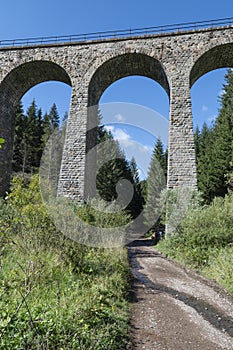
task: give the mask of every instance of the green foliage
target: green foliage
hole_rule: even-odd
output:
[[[196,152],[197,164],[197,175],[198,189],[202,192],[205,202],[209,203],[213,199],[215,195],[214,184],[214,162],[212,150],[213,150],[213,131],[211,127],[209,128],[205,122],[200,133],[198,133],[198,129],[196,130],[195,137]]]
[[[87,204],[83,204],[81,207],[79,204],[75,206],[75,210],[79,218],[92,225],[98,227],[116,227],[125,225],[131,220],[131,216],[124,211],[119,209],[114,203],[107,205],[105,201],[101,200],[93,199]]]
[[[54,131],[56,129],[59,127],[59,115],[57,109],[56,104],[54,103],[51,108],[49,113],[45,113],[44,117],[43,118],[42,127],[43,125],[42,140],[43,146],[45,145],[48,139]]]
[[[49,112],[42,116],[42,111],[37,106],[35,100],[33,100],[25,115],[24,113],[21,100],[16,111],[15,126],[14,144],[13,163],[13,170],[16,172],[29,173],[33,173],[39,166],[44,147],[49,137],[59,125],[59,117],[56,105],[54,103]]]
[[[41,140],[43,131],[42,124],[42,120],[41,109],[38,110],[35,100],[34,99],[27,111],[26,115],[24,115],[22,104],[21,101],[17,108],[15,122],[14,148],[13,161],[13,170],[17,172],[21,171],[23,174],[32,172],[34,168],[38,168],[40,163],[40,159],[42,154],[42,145]]]
[[[143,206],[145,205],[147,197],[147,180],[141,180],[140,182],[140,186],[141,190],[142,200]]]
[[[230,171],[226,174],[226,184],[229,190],[229,191],[233,191],[233,161],[231,162],[230,163],[230,167],[231,167]],[[232,157],[233,159],[233,154]]]
[[[202,194],[199,192],[186,187],[183,188],[175,189],[164,189],[161,193],[161,197],[160,195],[162,205],[161,220],[162,225],[169,225],[173,229],[177,228],[188,210],[195,209],[199,207],[203,202]],[[173,232],[167,232],[169,234]]]
[[[190,208],[174,234],[169,236],[158,244],[157,248],[171,257],[201,271],[208,271],[208,274],[211,275],[212,267],[214,271],[219,271],[220,266],[217,267],[218,262],[221,263],[222,269],[221,276],[226,276],[218,278],[219,282],[226,286],[231,282],[226,279],[228,279],[229,259],[232,260],[232,257],[225,260],[226,266],[224,266],[223,251],[224,253],[232,251],[231,246],[233,243],[233,195],[228,194],[225,198],[217,197],[214,200],[211,205],[205,206],[197,205]]]
[[[233,293],[233,268],[232,270],[233,262],[233,246],[231,245],[230,245],[215,251],[211,252],[211,255],[209,259],[209,264],[203,269],[203,273],[208,277],[215,280],[216,281],[221,285],[227,289],[232,295]]]
[[[95,350],[108,349],[126,349],[128,321],[127,289],[128,285],[128,267],[126,251],[122,248],[105,250],[87,247],[70,240],[58,232],[48,216],[40,197],[38,176],[33,176],[31,181],[28,185],[23,179],[17,178],[13,179],[11,191],[6,201],[0,200],[0,243],[1,265],[0,296],[0,350],[10,349],[15,350],[22,349],[91,349]],[[80,207],[83,216],[98,223],[101,218],[94,218],[95,213],[90,213],[90,208]],[[119,221],[126,220],[121,218],[119,213]]]
[[[158,139],[154,149],[151,161],[149,168],[147,182],[146,191],[147,193],[146,198],[146,202],[144,208],[145,223],[150,227],[156,227],[157,222],[161,214],[161,194],[166,185],[167,161],[167,157],[166,152],[164,152],[162,143],[160,139]]]
[[[225,83],[223,86],[224,92],[221,98],[221,107],[219,111],[219,114],[213,126],[209,127],[205,124],[203,126],[201,132],[197,129],[194,136],[195,140],[197,160],[198,182],[198,188],[203,194],[206,203],[210,203],[214,198],[216,196],[222,196],[224,197],[228,190],[228,186],[226,182],[226,175],[233,170],[231,165],[233,150],[233,112],[232,114],[233,106],[233,71],[229,69],[225,77]]]
[[[2,144],[6,141],[2,138],[0,138],[0,149],[2,146]]]
[[[97,189],[101,197],[102,198],[109,202],[117,198],[116,184],[122,179],[126,179],[132,183],[133,183],[132,175],[130,169],[129,165],[122,150],[121,150],[118,142],[112,139],[108,139],[110,140],[105,141],[103,145],[98,147],[98,153],[97,157],[98,163],[98,171],[96,180],[97,182]]]
[[[137,166],[136,161],[134,157],[132,157],[132,158],[129,165],[130,165],[130,170],[132,175],[133,183],[133,190],[134,192],[132,200],[129,206],[129,210],[131,213],[133,218],[135,218],[139,216],[143,208],[144,200],[142,192],[141,182],[140,181],[139,172]]]
[[[136,163],[133,158],[130,163],[126,158],[124,153],[120,147],[118,141],[114,140],[111,132],[105,129],[103,125],[99,125],[97,129],[97,140],[99,144],[97,155],[97,167],[98,169],[96,179],[96,184],[97,190],[101,198],[109,202],[116,200],[119,196],[123,208],[126,202],[126,210],[131,214],[133,218],[137,217],[140,213],[142,209],[142,202],[143,202],[139,180],[139,177]],[[126,180],[132,184],[133,190],[133,195],[128,188],[125,188],[125,182],[121,180]],[[99,113],[98,118],[100,124],[101,121],[101,116]],[[132,196],[131,202],[128,205],[129,199]]]
[[[167,176],[167,161],[168,153],[167,148],[164,152],[164,147],[162,142],[159,137],[156,143],[155,147],[153,151],[152,159],[155,158],[156,158],[160,165],[164,173],[165,179]]]

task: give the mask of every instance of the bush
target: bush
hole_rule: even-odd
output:
[[[229,245],[233,244],[233,195],[229,194],[224,198],[216,198],[210,206],[199,206],[189,209],[186,215],[177,228],[176,232],[158,244],[157,248],[169,256],[188,265],[201,271],[207,271],[210,276],[213,267],[215,278],[224,285],[228,285],[227,281],[228,277],[216,277],[217,271],[220,272],[224,263],[224,257],[226,253],[232,251]],[[229,259],[226,259],[226,271],[228,271],[229,265]],[[228,272],[223,272],[224,276],[229,276]]]
[[[233,262],[233,246],[231,245],[223,248],[222,248],[214,253],[214,251],[212,254],[209,259],[209,265],[204,268],[202,272],[208,277],[215,280],[221,285],[226,288],[229,292],[233,294],[233,268],[232,270]]]
[[[1,260],[0,305],[1,314],[0,327],[0,349],[47,349],[96,349],[124,349],[127,341],[128,321],[128,306],[127,299],[128,277],[129,272],[126,252],[123,248],[111,249],[90,248],[74,242],[59,232],[51,221],[40,198],[38,176],[33,176],[30,184],[26,184],[22,179],[13,179],[11,192],[6,201],[0,201],[1,225]],[[126,222],[123,214],[118,222]],[[80,211],[85,214],[85,207],[80,207]]]

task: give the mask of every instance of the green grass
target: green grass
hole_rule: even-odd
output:
[[[107,249],[101,248],[92,248],[73,242],[57,231],[48,216],[38,194],[38,179],[34,178],[29,187],[25,187],[20,180],[16,180],[12,188],[12,192],[7,202],[0,201],[0,250],[1,264],[0,287],[0,349],[22,350],[29,349],[47,349],[51,350],[74,349],[83,350],[118,349],[125,349],[128,339],[128,289],[129,271],[127,253],[124,248]]]
[[[202,272],[205,276],[214,280],[228,290],[228,292],[232,294],[233,296],[233,247],[232,245],[221,249],[211,256],[209,260],[209,264],[205,267],[202,270]]]

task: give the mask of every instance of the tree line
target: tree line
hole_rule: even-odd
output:
[[[111,202],[118,197],[117,186],[123,186],[120,180],[125,179],[132,183],[133,189],[133,198],[126,208],[134,218],[144,209],[145,223],[151,223],[156,213],[158,203],[157,193],[166,185],[168,152],[159,138],[156,142],[150,162],[147,180],[140,181],[139,172],[135,159],[127,160],[125,155],[119,144],[113,137],[112,133],[101,125],[101,116],[99,113],[99,124],[97,130],[97,141],[100,145],[103,141],[106,145],[97,158],[101,165],[97,174],[97,189],[100,196],[107,201]],[[202,194],[204,201],[208,204],[217,196],[225,196],[229,189],[233,188],[233,85],[233,71],[228,69],[223,86],[223,93],[220,99],[221,106],[215,122],[209,127],[205,122],[200,130],[198,126],[194,134],[196,153],[198,189]],[[13,168],[15,172],[31,173],[38,169],[43,151],[47,140],[56,128],[64,129],[66,125],[67,113],[63,117],[61,123],[56,104],[53,104],[49,112],[42,115],[42,110],[36,106],[35,99],[24,114],[21,102],[18,107],[16,115],[14,145]],[[110,159],[107,163],[104,159]]]
[[[223,85],[223,92],[220,98],[220,107],[218,115],[214,123],[208,126],[205,122],[202,127],[201,130],[197,127],[194,134],[196,153],[197,165],[197,172],[198,188],[202,194],[204,200],[208,205],[215,197],[219,196],[223,197],[227,194],[228,190],[232,188],[232,180],[231,180],[233,168],[233,72],[230,68],[226,73]]]
[[[48,114],[47,111],[43,116],[41,108],[38,108],[35,100],[34,99],[25,114],[21,100],[17,108],[16,113],[13,152],[13,158],[12,167],[14,172],[31,173],[36,172],[39,167],[41,158],[46,142],[55,129],[60,126],[60,119],[56,105],[54,102]],[[67,114],[65,114],[62,119],[61,128],[64,127],[67,118]]]
[[[96,186],[100,197],[109,202],[116,200],[119,192],[124,195],[123,202],[128,203],[125,208],[133,218],[138,216],[143,209],[147,196],[147,180],[141,181],[138,168],[135,159],[128,160],[120,146],[118,141],[114,139],[112,133],[103,126],[101,122],[102,117],[99,111],[98,117],[97,138],[97,144],[104,143],[104,147],[98,155],[97,160],[98,171],[96,179]],[[15,123],[13,162],[12,166],[15,173],[20,173],[24,176],[26,174],[32,174],[38,171],[43,151],[47,141],[53,132],[59,128],[61,133],[66,128],[67,116],[66,112],[61,121],[55,102],[51,107],[49,113],[42,114],[42,110],[37,105],[34,99],[25,114],[23,108],[21,101],[17,108]],[[151,165],[149,171],[149,176],[153,178],[156,169],[155,160],[158,159],[165,174],[167,171],[167,152],[164,152],[162,142],[157,140],[152,158]],[[132,185],[132,197],[130,201],[127,197],[130,194],[122,188],[123,184],[121,180],[129,180]],[[148,208],[150,212],[152,208]]]
[[[65,130],[67,119],[67,112],[63,117],[61,122],[58,112],[56,104],[53,104],[49,112],[42,115],[42,110],[38,107],[34,99],[25,114],[23,110],[22,102],[20,102],[17,108],[15,123],[14,145],[13,154],[13,162],[12,166],[15,173],[21,173],[22,175],[34,173],[38,171],[43,151],[47,141],[51,135],[56,129],[60,129],[61,134]],[[105,142],[105,150],[97,157],[99,164],[103,159],[103,166],[100,165],[96,180],[97,182],[97,190],[101,198],[109,202],[114,201],[118,195],[116,188],[117,184],[121,184],[120,180],[125,179],[131,182],[133,189],[133,198],[125,208],[134,218],[138,215],[142,209],[143,205],[143,197],[140,183],[139,172],[134,158],[127,160],[125,155],[118,142],[112,138],[114,136],[101,125],[101,117],[99,114],[99,125],[97,129],[97,142],[100,144]],[[110,161],[106,162],[105,157],[106,153]],[[127,198],[124,200],[127,202]]]

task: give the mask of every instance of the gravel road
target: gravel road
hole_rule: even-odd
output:
[[[140,239],[130,244],[128,248],[131,268],[133,276],[132,289],[131,329],[132,349],[161,350],[218,350],[222,349],[233,350],[233,300],[225,291],[212,281],[206,279],[194,272],[173,261],[169,260],[153,248],[151,240]]]

